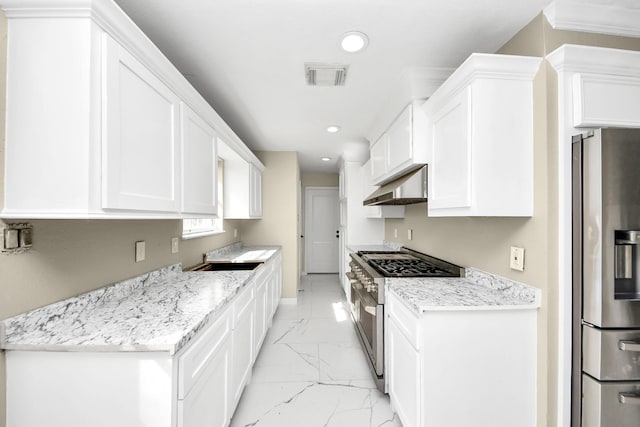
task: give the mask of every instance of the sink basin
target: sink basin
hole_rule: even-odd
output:
[[[223,271],[252,270],[256,269],[261,266],[264,262],[253,261],[255,262],[208,262],[200,265],[193,268],[192,271]]]

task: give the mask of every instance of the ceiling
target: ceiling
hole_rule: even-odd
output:
[[[186,77],[246,144],[253,151],[298,151],[302,172],[337,172],[339,159],[366,160],[369,145],[412,98],[425,99],[447,75],[473,52],[493,53],[541,11],[550,0],[179,0],[115,0],[121,7]],[[308,86],[305,79],[304,62],[344,63],[349,65],[346,84],[339,87]],[[362,31],[369,36],[369,45],[363,52],[349,54],[340,49],[341,35],[352,30]],[[339,125],[342,131],[331,135],[325,130],[328,125]],[[320,157],[331,157],[331,162],[321,162]]]

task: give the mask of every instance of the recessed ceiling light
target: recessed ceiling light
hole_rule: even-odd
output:
[[[329,157],[322,157],[321,160],[325,162],[328,162],[332,159]]]
[[[351,31],[344,34],[341,42],[341,46],[343,50],[347,52],[352,53],[358,52],[366,48],[368,44],[368,39],[367,35],[361,32],[355,31]]]
[[[340,126],[333,125],[326,127],[327,132],[331,133],[335,133],[341,130]]]

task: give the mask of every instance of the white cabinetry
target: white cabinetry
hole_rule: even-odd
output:
[[[124,48],[109,36],[103,35],[106,58],[106,72],[104,78],[105,91],[103,97],[103,150],[104,154],[102,171],[103,197],[102,208],[107,209],[124,209],[175,212],[179,211],[178,189],[177,184],[180,164],[179,147],[179,98],[162,82]]]
[[[541,58],[502,55],[472,54],[432,96],[423,106],[427,117],[429,156],[429,193],[428,216],[531,216],[533,212],[533,80],[541,62]]]
[[[427,163],[428,156],[426,141],[426,123],[424,114],[420,106],[421,102],[415,101],[406,107],[394,121],[383,135],[376,142],[371,148],[371,153],[373,177],[372,182],[376,185],[384,184],[398,177]]]
[[[370,244],[381,245],[384,239],[384,222],[378,219],[368,218],[366,213],[367,209],[363,204],[365,196],[365,169],[357,162],[345,162],[341,165],[340,174],[340,181],[344,188],[344,196],[340,201],[340,214],[341,220],[339,248],[340,269],[339,274],[348,299],[350,295],[350,286],[346,278],[345,274],[348,269],[349,258],[347,252],[347,245],[366,245]]]
[[[536,423],[536,308],[495,310],[491,309],[474,310],[450,308],[424,312],[418,315],[392,292],[388,290],[385,307],[386,368],[389,394],[392,406],[397,413],[404,427],[457,427],[480,426],[505,427],[534,427]]]
[[[210,126],[186,105],[181,104],[181,122],[182,136],[181,140],[183,165],[182,172],[182,212],[188,214],[204,214],[215,215],[217,211],[217,135],[214,129]]]
[[[262,171],[264,167],[249,161],[242,157],[228,146],[224,141],[219,141],[219,148],[220,156],[224,161],[224,217],[230,219],[257,219],[262,217]]]
[[[188,427],[209,426],[222,427],[226,425],[230,416],[228,397],[231,342],[231,310],[227,310],[215,323],[202,332],[202,336],[183,353],[178,359],[178,400],[177,405],[178,427]]]
[[[270,324],[281,294],[281,255],[277,254],[265,264],[265,274],[258,274],[211,323],[204,328],[181,350],[173,355],[166,351],[30,351],[14,350],[6,351],[7,389],[7,427],[63,426],[68,427],[110,427],[114,426],[131,427],[149,426],[158,427],[220,427],[227,426],[250,375],[257,352],[255,345],[255,330],[260,327],[263,338],[267,328],[258,325],[253,292],[265,290],[267,297],[262,325]]]
[[[118,7],[114,2],[87,2],[83,0],[53,0],[44,5],[40,0],[6,0],[1,4],[8,21],[7,54],[7,77],[4,200],[1,216],[7,218],[177,218],[215,215],[216,166],[214,134],[226,139],[241,156],[261,168],[260,162],[178,71]],[[255,217],[260,203],[255,201],[252,210]]]
[[[231,407],[229,412],[232,414],[240,399],[242,392],[250,377],[252,364],[254,359],[254,330],[255,308],[254,289],[252,285],[243,290],[236,300],[233,307],[233,341],[232,345],[233,363],[231,366],[230,395],[229,395]]]

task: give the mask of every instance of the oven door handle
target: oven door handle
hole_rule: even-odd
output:
[[[619,341],[619,349],[623,351],[625,351],[640,352],[640,343],[639,343],[635,341],[629,341],[621,340],[623,341]]]
[[[640,395],[636,393],[626,392],[621,392],[623,393],[619,393],[619,402],[622,404],[629,404],[640,405]]]
[[[361,287],[358,291],[358,297],[361,302],[365,312],[366,312],[373,316],[377,316],[377,302],[366,292]]]

